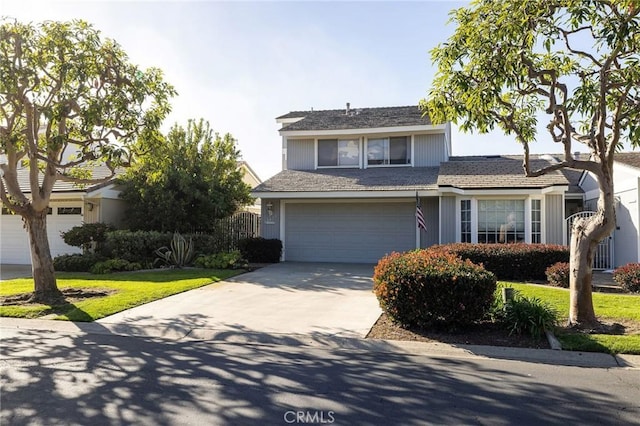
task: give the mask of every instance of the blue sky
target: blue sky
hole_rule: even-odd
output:
[[[319,2],[103,1],[58,1],[0,0],[0,14],[27,21],[83,19],[93,24],[103,35],[119,42],[130,56],[131,61],[144,67],[154,66],[163,69],[167,80],[175,86],[180,95],[173,100],[173,111],[166,123],[166,128],[175,123],[185,124],[189,118],[206,118],[218,133],[230,133],[236,138],[243,157],[263,180],[281,170],[281,142],[275,117],[296,110],[343,108],[348,101],[353,108],[383,106],[414,105],[427,94],[435,71],[428,52],[455,30],[452,25],[446,25],[449,11],[467,3],[454,1],[391,2]],[[487,135],[463,134],[453,128],[453,155],[494,154],[521,154],[521,145],[497,132]],[[561,152],[560,147],[544,140],[547,134],[542,134],[531,152]]]

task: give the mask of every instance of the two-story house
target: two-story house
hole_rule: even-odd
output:
[[[562,244],[565,240],[564,211],[582,202],[582,190],[576,185],[579,175],[560,172],[534,178],[524,177],[522,169],[522,158],[517,156],[451,157],[450,125],[433,125],[416,106],[352,109],[348,103],[346,109],[336,110],[291,112],[275,119],[281,124],[283,170],[254,189],[253,195],[262,199],[262,235],[266,238],[277,238],[283,241],[283,261],[301,261],[373,263],[388,253],[453,242],[537,242]],[[419,228],[416,223],[417,203],[423,212],[427,229]],[[538,166],[555,161],[550,155],[532,160]]]

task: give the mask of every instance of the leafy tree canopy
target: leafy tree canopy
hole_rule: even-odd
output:
[[[126,223],[131,229],[186,232],[193,231],[209,231],[214,229],[215,220],[231,215],[241,206],[252,202],[249,186],[242,181],[243,175],[237,164],[240,154],[236,146],[236,142],[229,133],[222,136],[212,131],[208,122],[190,120],[186,128],[175,124],[166,137],[160,136],[148,137],[141,140],[139,146],[144,153],[122,179],[123,189],[121,196],[127,203]]]
[[[126,54],[115,41],[102,38],[99,32],[85,21],[59,22],[50,21],[35,24],[0,18],[0,200],[4,207],[22,216],[30,243],[34,289],[33,300],[52,303],[61,297],[56,283],[47,233],[47,209],[55,183],[59,180],[83,184],[97,183],[113,176],[118,168],[129,164],[132,154],[131,148],[141,135],[153,133],[170,110],[169,99],[176,94],[172,86],[163,81],[162,72],[154,68],[143,70],[130,63]],[[27,186],[18,178],[25,169],[29,177]],[[99,175],[92,173],[99,168],[104,172]]]
[[[438,68],[430,94],[420,105],[435,123],[451,120],[465,130],[489,131],[497,126],[523,145],[525,157],[523,167],[527,176],[537,176],[566,167],[590,171],[600,185],[596,215],[573,221],[570,246],[570,302],[569,323],[579,325],[592,325],[596,323],[591,294],[591,278],[592,264],[597,244],[614,230],[615,222],[613,168],[615,154],[627,141],[634,147],[640,146],[640,0],[474,0],[470,5],[453,11],[450,16],[457,29],[449,39],[432,50],[432,57]],[[544,136],[559,144],[563,160],[536,170],[530,170],[529,145]],[[536,134],[539,116],[548,116],[547,135]],[[585,147],[591,156],[587,159],[575,155],[576,147]]]
[[[464,130],[489,131],[497,125],[524,145],[525,154],[536,137],[536,125],[540,111],[549,114],[548,137],[563,145],[561,149],[567,156],[563,165],[596,171],[596,166],[587,162],[578,162],[571,155],[575,144],[584,145],[602,161],[622,145],[624,138],[637,147],[640,143],[640,53],[640,0],[560,0],[504,1],[478,0],[472,2],[470,7],[453,10],[451,20],[457,27],[455,34],[446,42],[432,50],[432,58],[439,68],[428,98],[421,103],[434,122],[452,120]]]

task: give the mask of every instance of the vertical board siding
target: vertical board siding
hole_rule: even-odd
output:
[[[414,138],[414,167],[428,167],[439,166],[441,162],[446,161],[446,142],[444,134],[431,134],[427,135],[416,135]]]
[[[561,195],[545,195],[545,227],[546,243],[551,244],[564,244],[563,234],[564,213],[563,211],[564,197]]]
[[[440,243],[442,244],[453,243],[457,241],[456,234],[456,197],[450,196],[442,196],[440,199],[440,216],[441,226]]]
[[[263,238],[270,239],[282,239],[280,235],[280,199],[262,199],[261,210],[261,223],[260,234]],[[267,205],[270,201],[273,206],[273,216],[269,218]]]
[[[314,139],[299,139],[295,140],[287,140],[287,169],[294,170],[310,170],[314,169],[315,165]]]
[[[439,243],[439,199],[436,197],[421,198],[421,202],[426,224],[426,231],[421,231],[421,241],[420,248],[426,248]]]

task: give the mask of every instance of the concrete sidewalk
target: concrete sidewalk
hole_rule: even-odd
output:
[[[248,333],[264,333],[276,335],[316,335],[350,337],[364,337],[382,312],[372,291],[373,265],[293,263],[279,263],[237,276],[225,281],[165,298],[98,320],[98,324],[121,330],[153,330],[167,336],[186,336],[210,339],[223,335],[227,338]]]

